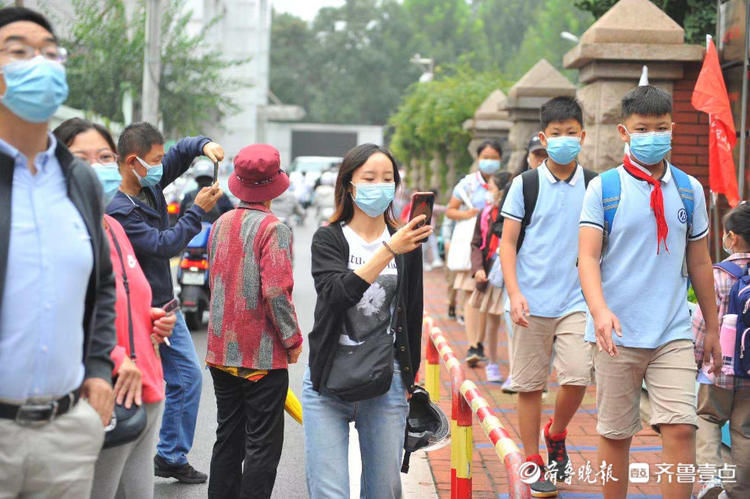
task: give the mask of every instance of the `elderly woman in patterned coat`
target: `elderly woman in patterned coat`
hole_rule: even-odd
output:
[[[237,208],[221,216],[212,227],[209,250],[211,295],[207,361],[213,379],[217,405],[217,438],[212,455],[209,486],[209,498],[267,498],[271,496],[283,445],[284,407],[288,384],[288,364],[297,362],[303,342],[292,300],[293,285],[291,231],[270,212],[270,202],[289,188],[289,178],[279,167],[279,152],[271,146],[258,144],[244,147],[234,159],[235,170],[229,181],[229,190],[242,201]]]

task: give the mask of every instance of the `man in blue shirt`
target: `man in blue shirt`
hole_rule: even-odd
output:
[[[67,95],[63,52],[47,19],[28,8],[0,8],[0,96],[0,312],[0,490],[3,496],[77,498],[90,496],[94,468],[104,437],[104,426],[109,423],[113,407],[111,351],[115,344],[114,315],[115,289],[107,239],[102,226],[103,203],[98,178],[86,164],[77,159],[48,132],[49,120]]]
[[[193,205],[183,214],[174,227],[170,227],[163,190],[189,168],[194,158],[203,154],[213,161],[222,161],[224,154],[222,147],[203,136],[182,139],[165,154],[163,135],[148,122],[133,123],[124,129],[118,141],[119,166],[122,179],[120,189],[107,208],[107,212],[121,223],[129,238],[153,293],[153,306],[162,307],[174,298],[170,259],[180,254],[188,243],[201,229],[201,219],[213,208],[223,193],[217,185],[203,188],[197,195]],[[201,483],[206,481],[207,475],[196,470],[188,463],[187,455],[192,446],[202,385],[202,376],[198,357],[182,313],[178,311],[176,324],[170,337],[171,345],[161,344],[160,349],[166,384],[166,399],[155,463],[156,476],[176,478],[183,483]]]

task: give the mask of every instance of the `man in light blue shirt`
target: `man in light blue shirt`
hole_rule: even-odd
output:
[[[571,467],[565,446],[568,425],[580,404],[590,381],[591,363],[590,349],[583,339],[586,306],[582,296],[576,268],[577,248],[577,223],[588,179],[593,175],[578,164],[576,158],[585,135],[581,107],[574,98],[557,97],[544,104],[541,109],[542,131],[539,136],[548,153],[548,159],[537,169],[528,171],[514,179],[501,211],[504,221],[500,250],[500,256],[513,322],[511,376],[510,390],[518,392],[518,408],[521,436],[527,461],[536,464],[542,472],[540,478],[530,485],[533,496],[548,497],[556,493],[556,485],[546,477],[553,473],[560,482],[569,474]],[[541,425],[542,396],[553,360],[561,390],[557,395],[554,415],[544,427],[544,436],[548,454],[547,464],[543,461],[539,452],[539,429]]]
[[[114,316],[115,289],[108,246],[102,225],[103,204],[100,185],[92,169],[72,156],[48,131],[48,121],[67,94],[62,54],[48,22],[39,14],[25,8],[0,8],[0,95],[4,95],[0,104],[0,381],[0,490],[5,497],[89,497],[95,464],[113,408],[111,351],[115,343]]]
[[[625,95],[622,102],[622,123],[617,127],[622,140],[629,145],[629,151],[618,168],[605,172],[588,187],[580,220],[579,269],[583,291],[591,313],[586,330],[586,340],[596,345],[594,359],[597,393],[599,452],[597,462],[610,463],[613,479],[604,481],[604,496],[625,498],[628,487],[628,455],[632,438],[641,428],[639,405],[642,384],[647,386],[651,410],[650,423],[662,435],[663,447],[661,462],[676,466],[692,466],[695,461],[695,430],[697,423],[695,400],[696,367],[687,299],[688,276],[692,283],[707,326],[705,365],[713,359],[713,369],[721,368],[722,362],[718,339],[718,321],[711,260],[707,245],[708,223],[703,188],[696,180],[668,163],[664,156],[671,149],[672,99],[668,93],[656,87],[641,86]],[[663,480],[661,493],[666,497],[690,497],[693,483]]]

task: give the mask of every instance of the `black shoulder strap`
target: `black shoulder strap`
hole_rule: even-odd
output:
[[[135,347],[134,343],[132,318],[131,303],[129,284],[122,254],[120,245],[114,232],[107,225],[107,229],[111,235],[112,240],[120,261],[123,284],[126,294],[127,303],[128,321],[129,344],[130,350],[130,357],[134,362],[136,359]]]
[[[7,272],[11,226],[11,203],[12,187],[15,163],[11,157],[4,154],[0,154],[0,313],[2,308],[2,301],[4,285]]]
[[[521,176],[522,180],[522,189],[524,201],[524,216],[521,223],[521,227],[517,242],[517,252],[520,250],[525,236],[525,232],[526,228],[530,223],[531,218],[537,202],[539,191],[539,172],[535,169],[525,171]]]
[[[591,180],[598,176],[598,172],[592,171],[594,170],[589,170],[584,168],[583,171],[585,188],[586,186],[587,188]]]

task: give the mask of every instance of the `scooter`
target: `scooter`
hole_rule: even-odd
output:
[[[182,310],[188,329],[195,330],[203,327],[203,313],[209,309],[210,290],[209,285],[208,243],[211,227],[211,223],[203,222],[201,230],[188,244],[181,258],[177,277],[177,281],[181,289],[179,295]]]

